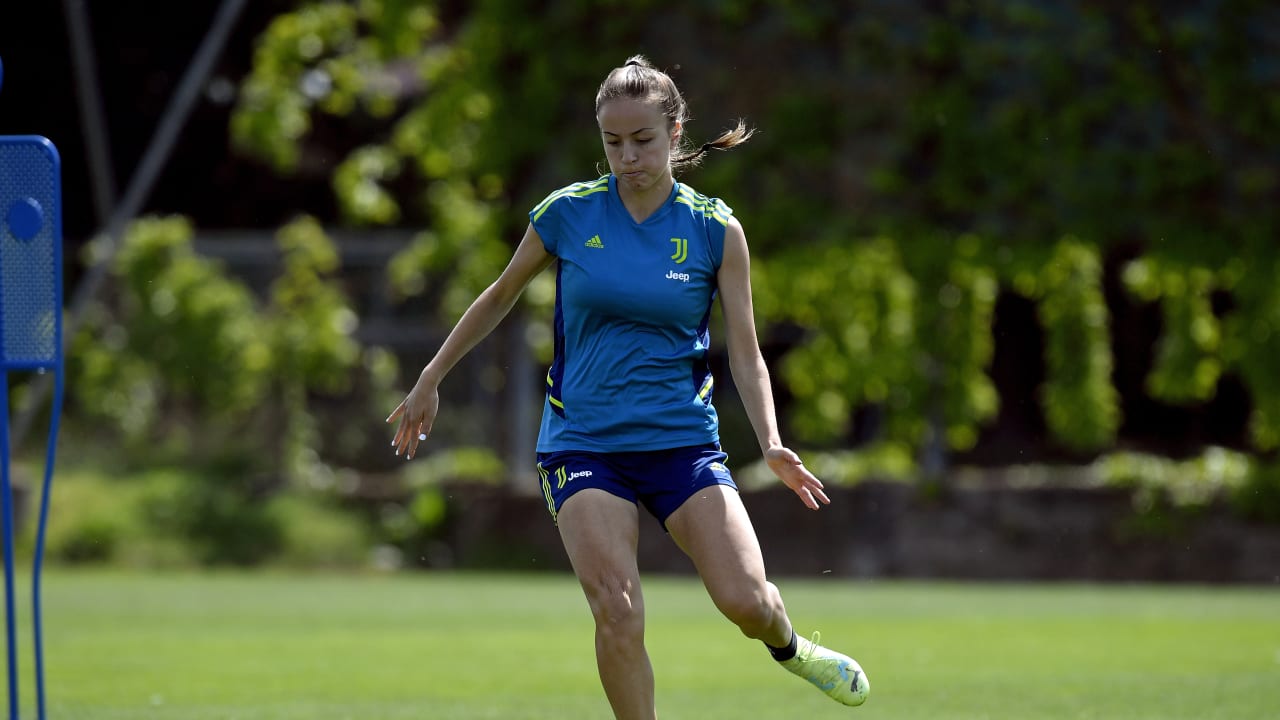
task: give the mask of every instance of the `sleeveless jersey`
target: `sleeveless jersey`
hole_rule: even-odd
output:
[[[551,194],[528,214],[547,251],[557,258],[553,361],[546,378],[547,390],[537,452],[576,450],[619,452],[657,450],[718,442],[718,418],[711,401],[713,381],[707,361],[709,342],[708,324],[731,210],[720,199],[708,198],[677,181],[667,202],[641,223],[634,222],[618,195],[615,176],[609,175],[590,182],[575,183]]]

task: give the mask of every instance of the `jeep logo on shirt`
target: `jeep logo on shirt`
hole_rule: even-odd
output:
[[[690,281],[690,275],[686,273],[681,273],[673,271],[669,271],[665,277],[669,279],[679,280],[686,283]]]

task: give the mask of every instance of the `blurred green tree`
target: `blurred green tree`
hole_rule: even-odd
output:
[[[73,339],[68,374],[75,389],[77,435],[93,436],[113,449],[107,463],[125,477],[156,468],[180,468],[184,481],[144,506],[148,527],[191,544],[202,562],[248,564],[265,561],[284,547],[286,533],[270,499],[284,489],[330,491],[334,474],[324,449],[326,437],[360,432],[368,424],[355,419],[346,426],[319,428],[312,404],[316,396],[344,396],[357,383],[373,397],[350,397],[347,402],[381,403],[394,372],[394,361],[381,350],[362,348],[353,337],[358,318],[333,280],[339,263],[335,247],[314,219],[301,217],[280,230],[277,238],[284,265],[265,302],[213,261],[194,252],[192,225],[182,217],[144,218],[128,226],[112,265],[112,291],[93,309]]]
[[[113,263],[114,289],[92,312],[73,340],[69,374],[77,389],[75,401],[121,451],[117,458],[126,463],[217,468],[238,476],[260,477],[268,488],[310,477],[322,440],[316,430],[310,400],[313,395],[343,396],[357,381],[385,390],[390,379],[385,352],[363,348],[353,337],[358,318],[333,278],[339,266],[335,247],[314,219],[301,217],[280,230],[277,236],[284,267],[264,303],[240,281],[230,278],[219,264],[194,252],[193,229],[184,217],[145,218],[130,225]]]
[[[1104,5],[983,0],[939,5],[751,0],[666,6],[644,0],[606,9],[586,0],[543,3],[484,0],[464,5],[416,0],[363,0],[353,3],[306,2],[279,17],[261,37],[231,124],[235,146],[287,174],[306,153],[309,128],[322,120],[356,128],[363,142],[333,172],[335,198],[345,220],[356,225],[411,224],[427,228],[392,264],[395,287],[405,297],[431,292],[446,324],[499,272],[523,226],[522,210],[553,188],[589,174],[599,156],[589,98],[602,75],[632,52],[645,51],[675,72],[695,108],[720,123],[744,114],[763,131],[751,144],[696,171],[692,181],[735,205],[752,241],[760,319],[766,330],[793,327],[780,367],[794,431],[814,445],[847,444],[858,409],[875,407],[879,440],[914,448],[970,449],[1001,409],[989,372],[997,300],[1005,292],[1036,302],[1045,340],[1040,398],[1048,430],[1063,448],[1086,456],[1112,447],[1123,427],[1125,401],[1113,385],[1112,309],[1118,304],[1160,303],[1164,326],[1145,392],[1169,405],[1205,403],[1226,373],[1238,375],[1252,395],[1251,442],[1259,451],[1280,447],[1280,377],[1272,368],[1280,337],[1276,126],[1280,128],[1280,62],[1267,3],[1255,0]],[[525,297],[536,310],[551,301],[547,277]],[[1127,294],[1107,296],[1108,272],[1121,276]]]

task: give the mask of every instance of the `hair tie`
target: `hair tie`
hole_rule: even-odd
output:
[[[628,60],[624,65],[624,67],[631,66],[641,66],[641,62],[638,60],[633,58]]]
[[[702,145],[699,152],[701,153],[705,153],[711,150],[715,149],[714,143],[708,142]]]

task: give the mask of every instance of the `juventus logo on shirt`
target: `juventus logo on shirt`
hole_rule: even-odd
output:
[[[688,240],[685,238],[671,238],[670,242],[674,243],[676,247],[675,251],[670,257],[677,265],[682,263],[688,258]]]

